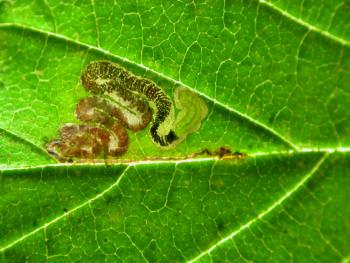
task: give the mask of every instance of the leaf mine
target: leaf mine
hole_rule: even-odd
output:
[[[129,141],[125,128],[135,132],[145,128],[152,121],[150,132],[153,142],[161,148],[168,149],[177,145],[185,139],[187,135],[198,130],[208,111],[206,104],[198,95],[182,87],[178,87],[175,91],[175,105],[178,113],[175,119],[174,104],[160,87],[151,81],[136,76],[119,65],[110,61],[91,61],[81,75],[81,82],[85,89],[94,95],[81,99],[77,104],[75,113],[77,118],[84,124],[65,124],[60,131],[60,139],[54,140],[45,145],[49,153],[61,161],[71,161],[75,159],[90,159],[114,157],[124,154],[127,150]]]

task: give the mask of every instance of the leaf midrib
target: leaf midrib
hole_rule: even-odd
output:
[[[111,53],[108,51],[97,47],[91,46],[85,43],[74,40],[62,35],[20,25],[13,24],[11,25],[23,29],[29,29],[36,32],[59,38],[71,43],[91,49],[102,52],[102,53],[140,67],[157,75],[172,81],[177,84],[184,86],[188,88],[211,101],[215,104],[219,105],[232,112],[264,128],[274,135],[278,137],[283,141],[289,144],[292,148],[296,147],[294,153],[300,153],[304,151],[301,150],[291,142],[287,140],[281,135],[272,129],[242,113],[221,102],[214,99],[188,86],[180,81],[175,80],[143,65],[134,62],[127,59]],[[305,176],[281,198],[270,207],[238,229],[232,237],[236,235],[264,217],[286,200],[310,179],[316,172],[329,155],[328,151],[324,151],[325,155],[319,160],[309,173]],[[347,41],[319,28],[313,26],[295,17],[271,3],[264,0],[258,0],[258,2],[270,7],[289,19],[309,29],[308,30],[317,32],[325,37],[345,46],[350,46],[350,42]],[[118,185],[120,181],[126,173],[130,165],[128,165],[116,182],[103,191],[99,194],[78,206],[69,212],[72,213],[77,210],[94,201],[113,189]],[[22,241],[31,235],[36,233],[44,228],[66,216],[67,215],[63,215],[42,226],[28,234],[16,240],[10,244],[12,246]],[[215,248],[219,245],[223,244],[229,237],[225,237],[213,246]],[[197,256],[194,261],[200,258],[202,254],[207,255],[207,251],[212,252],[208,250]],[[11,246],[4,247],[0,248],[0,253]],[[0,24],[0,28],[6,26],[11,24]],[[332,151],[337,151],[336,148],[328,148]],[[345,152],[350,152],[348,148]],[[26,139],[18,137],[23,140]]]
[[[176,165],[184,163],[203,163],[215,161],[242,161],[246,159],[251,159],[272,157],[285,156],[292,156],[300,154],[308,155],[309,154],[333,154],[337,153],[350,155],[350,147],[342,147],[340,148],[322,148],[318,149],[314,148],[303,148],[297,151],[296,150],[261,152],[250,153],[243,157],[235,156],[234,154],[222,157],[217,156],[199,157],[183,157],[175,158],[170,156],[145,160],[130,160],[126,159],[124,160],[118,159],[105,161],[101,160],[94,162],[55,163],[39,165],[0,168],[0,172],[12,172],[25,170],[28,171],[35,171],[47,168],[80,168],[91,167],[91,166],[103,168],[112,166],[125,165],[129,166],[148,165],[174,164]]]

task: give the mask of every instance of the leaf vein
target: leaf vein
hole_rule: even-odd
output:
[[[14,23],[0,23],[0,28],[15,28],[29,31],[45,35],[58,39],[83,47],[87,48],[89,50],[94,50],[106,55],[113,57],[123,62],[126,62],[132,65],[134,65],[154,74],[164,79],[166,79],[174,83],[185,87],[203,97],[210,101],[215,105],[217,105],[245,119],[251,123],[262,128],[267,131],[274,136],[278,138],[292,149],[297,150],[299,149],[299,147],[275,130],[264,124],[254,119],[248,115],[241,112],[213,98],[208,95],[193,88],[181,82],[163,74],[142,64],[137,63],[126,58],[112,53],[109,51],[102,48],[93,46],[89,44],[72,39],[64,35],[47,31],[32,27],[18,24]]]
[[[282,205],[288,198],[296,192],[316,173],[323,163],[326,160],[330,153],[325,153],[318,161],[308,173],[280,198],[270,206],[259,214],[254,218],[253,218],[245,224],[241,226],[237,229],[227,236],[220,240],[208,249],[188,262],[194,262],[198,260],[204,256],[209,255],[210,257],[210,253],[218,247],[222,245],[253,225],[260,220],[268,215],[278,207]]]
[[[258,0],[259,3],[270,8],[285,17],[286,17],[292,21],[306,28],[310,31],[311,31],[315,32],[344,46],[346,46],[350,47],[350,42],[333,34],[328,31],[322,29],[302,20],[302,19],[296,17],[286,11],[275,5],[268,0]]]
[[[119,185],[120,182],[127,172],[130,166],[126,166],[124,170],[120,175],[116,181],[116,182],[112,184],[107,188],[95,196],[79,205],[75,207],[61,215],[50,221],[41,226],[9,243],[0,248],[0,253],[1,253],[19,243],[30,237],[38,232],[42,230],[46,230],[49,226],[65,218],[84,207],[99,199]]]
[[[237,157],[233,156],[226,156],[222,160],[219,156],[200,157],[196,158],[190,157],[177,158],[171,157],[164,157],[156,159],[134,160],[125,159],[107,160],[99,160],[92,162],[86,163],[82,162],[68,163],[59,163],[39,165],[28,166],[12,167],[0,167],[0,172],[4,172],[15,171],[26,169],[27,171],[31,170],[44,169],[50,167],[76,167],[95,166],[99,166],[104,167],[107,165],[119,165],[123,164],[132,166],[143,165],[179,164],[184,163],[202,163],[223,160],[221,161],[237,160]],[[341,147],[337,148],[303,148],[299,151],[290,150],[288,151],[278,151],[262,152],[248,153],[246,158],[258,158],[262,157],[283,156],[292,156],[298,154],[329,153],[328,154],[338,153],[349,154],[350,152],[350,147]]]
[[[21,141],[26,144],[30,146],[45,156],[49,157],[51,159],[56,161],[52,156],[48,154],[46,150],[43,148],[42,148],[33,142],[19,135],[7,130],[7,129],[0,127],[0,132],[7,134],[8,136],[16,139]]]

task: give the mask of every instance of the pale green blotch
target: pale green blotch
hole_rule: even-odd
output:
[[[176,117],[173,128],[175,132],[179,139],[174,142],[177,144],[184,140],[189,134],[195,132],[200,128],[202,120],[205,118],[208,113],[208,108],[205,102],[195,93],[188,89],[184,87],[180,87],[175,90],[174,99],[175,105],[179,112]]]

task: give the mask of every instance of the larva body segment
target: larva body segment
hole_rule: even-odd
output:
[[[81,123],[77,124],[67,123],[60,128],[60,138],[53,140],[45,145],[48,152],[60,161],[86,160],[103,159],[120,156],[127,151],[129,142],[128,135],[126,128],[134,132],[146,128],[152,118],[151,106],[155,112],[150,132],[152,140],[163,149],[171,149],[183,141],[189,134],[197,131],[208,112],[206,104],[195,92],[183,87],[178,87],[175,91],[174,96],[177,113],[175,118],[175,108],[173,103],[161,88],[149,80],[137,77],[117,64],[104,60],[90,62],[82,72],[81,81],[85,89],[94,95],[82,99],[78,102],[75,113],[77,118]]]
[[[113,96],[114,93],[120,98],[133,104],[138,105],[137,99],[140,95],[146,97],[148,100],[153,101],[156,107],[156,114],[151,129],[151,136],[155,142],[161,146],[166,146],[170,144],[178,138],[172,129],[165,135],[161,135],[159,132],[159,127],[166,119],[170,113],[172,103],[162,89],[152,82],[150,80],[138,78],[125,69],[114,63],[107,61],[92,61],[87,66],[81,77],[82,83],[86,90],[94,94]]]

